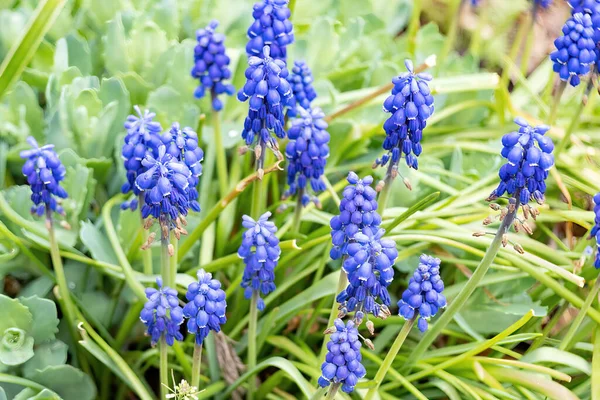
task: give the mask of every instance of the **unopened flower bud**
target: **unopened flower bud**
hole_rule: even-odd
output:
[[[410,190],[412,191],[412,186],[409,180],[407,179],[409,178],[403,178],[403,182],[406,187]]]
[[[174,256],[174,246],[171,244],[169,244],[168,247],[168,253],[170,257]]]
[[[492,210],[496,211],[500,210],[501,206],[496,203],[490,203],[489,206]]]
[[[492,221],[491,217],[487,216],[489,217],[486,217],[483,221],[483,225],[487,225],[486,226],[492,223]]]
[[[524,254],[524,250],[520,244],[516,243],[514,244],[514,248],[518,253],[523,254]]]
[[[486,232],[477,231],[479,232],[474,232],[472,235],[472,236],[477,237],[481,237],[486,235]]]
[[[375,347],[373,343],[370,339],[365,339],[364,342],[367,347],[371,350],[375,350]]]
[[[366,326],[368,330],[371,335],[374,335],[374,323],[370,320],[366,322]]]

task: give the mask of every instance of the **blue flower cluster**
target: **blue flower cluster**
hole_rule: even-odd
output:
[[[218,25],[218,21],[213,20],[207,27],[196,32],[197,44],[194,50],[194,58],[195,64],[191,71],[192,77],[199,79],[200,83],[195,92],[195,98],[203,98],[208,90],[212,98],[212,106],[215,111],[220,111],[223,107],[223,103],[217,96],[224,94],[231,95],[235,93],[235,88],[231,85],[223,82],[231,78],[231,72],[229,68],[230,59],[226,54],[226,49],[224,44],[225,35],[214,32]]]
[[[136,105],[134,109],[137,115],[129,115],[124,125],[126,132],[122,149],[122,156],[126,173],[127,182],[123,184],[121,191],[125,194],[131,191],[138,197],[141,191],[135,186],[135,179],[147,169],[142,165],[142,161],[147,154],[156,155],[156,152],[161,142],[159,134],[162,130],[161,124],[153,120],[156,114],[146,110],[142,113],[141,109]],[[138,205],[138,198],[121,204],[121,209],[128,209],[135,210]]]
[[[254,21],[247,31],[248,38],[250,39],[246,47],[247,56],[260,56],[264,46],[271,46],[271,56],[277,59],[286,60],[287,54],[286,46],[294,42],[294,38],[293,27],[289,19],[291,14],[288,5],[289,0],[263,0],[254,5],[253,14]]]
[[[317,196],[310,196],[307,192],[307,183],[310,182],[311,189],[316,193],[321,192],[326,188],[322,178],[326,164],[326,160],[329,155],[329,145],[330,135],[326,130],[328,126],[324,119],[324,114],[320,108],[308,109],[299,108],[299,118],[292,120],[292,125],[288,132],[289,141],[286,147],[285,154],[289,161],[287,172],[287,181],[289,188],[284,194],[284,199],[297,193],[302,196],[301,201],[305,207],[311,200],[318,206],[320,205]]]
[[[200,206],[197,200],[198,196],[197,186],[199,182],[199,177],[202,173],[202,167],[201,163],[204,157],[203,150],[199,147],[197,133],[187,126],[181,129],[179,123],[173,123],[170,131],[164,133],[161,139],[167,148],[167,152],[174,158],[187,166],[191,174],[188,180],[189,184],[188,191],[189,206],[193,211],[200,212]]]
[[[297,107],[299,106],[308,111],[311,107],[311,103],[317,96],[317,95],[312,85],[313,80],[313,76],[311,71],[307,64],[303,61],[295,61],[294,65],[287,79],[291,86],[293,95],[288,104],[288,116],[293,117],[298,115]]]
[[[195,334],[195,340],[196,344],[201,345],[211,330],[218,332],[221,330],[221,325],[225,323],[227,319],[225,315],[227,306],[225,297],[225,293],[221,288],[221,284],[217,279],[212,279],[212,275],[201,269],[197,272],[198,281],[190,284],[186,294],[186,298],[189,302],[183,307],[183,315],[189,319],[187,323],[188,332]]]
[[[596,62],[597,56],[597,51],[596,44],[598,40],[598,34],[592,22],[592,17],[586,13],[574,13],[570,19],[566,22],[562,29],[563,35],[555,40],[555,44],[556,50],[551,53],[550,57],[553,62],[553,70],[558,73],[561,80],[567,81],[573,86],[577,86],[580,82],[580,76],[586,75],[590,70],[590,66]]]
[[[422,153],[421,139],[428,119],[434,111],[434,100],[427,82],[432,79],[430,75],[423,73],[415,74],[412,62],[406,59],[405,64],[408,71],[392,80],[394,86],[390,96],[383,102],[383,110],[391,115],[385,122],[383,127],[387,135],[382,146],[388,152],[374,162],[378,165],[384,166],[390,161],[389,173],[396,169],[403,154],[408,167],[418,169],[417,157]]]
[[[421,332],[425,332],[428,328],[428,320],[436,315],[439,309],[446,306],[446,298],[442,293],[444,288],[444,284],[440,276],[440,260],[436,258],[423,254],[420,258],[420,263],[409,281],[408,288],[403,292],[401,300],[398,301],[399,315],[408,320],[418,316],[417,326]]]
[[[22,172],[27,179],[32,191],[31,200],[34,204],[31,209],[31,213],[41,216],[46,212],[48,217],[53,210],[59,214],[64,214],[63,208],[58,202],[56,198],[65,199],[68,195],[66,191],[59,183],[64,179],[66,170],[54,150],[54,145],[49,144],[39,147],[37,141],[31,136],[26,140],[32,148],[20,152],[20,157],[26,160],[22,168]]]
[[[330,252],[330,256],[334,260],[341,258],[343,254],[347,254],[347,247],[357,233],[361,232],[364,234],[376,234],[381,223],[381,217],[376,211],[378,206],[376,198],[378,193],[370,186],[374,179],[370,176],[360,179],[357,174],[353,172],[349,172],[347,179],[350,185],[346,186],[342,193],[342,197],[339,207],[340,214],[333,217],[330,222],[332,241],[333,246]]]
[[[600,192],[593,196],[594,204],[594,226],[590,233],[590,238],[595,238],[597,245],[596,258],[595,256],[594,266],[596,269],[600,269]]]
[[[521,204],[526,206],[531,198],[539,203],[543,203],[546,189],[545,179],[547,178],[549,169],[554,165],[554,158],[552,154],[554,147],[552,140],[544,135],[550,128],[544,125],[532,127],[523,118],[516,118],[515,123],[519,126],[519,130],[505,135],[502,139],[503,148],[501,154],[508,160],[499,170],[500,183],[488,199],[492,200],[501,196],[505,193],[513,197],[518,197]]]
[[[326,355],[325,360],[321,367],[322,374],[318,381],[320,387],[326,387],[332,384],[341,384],[341,390],[349,394],[353,391],[359,379],[365,376],[366,370],[362,364],[362,357],[360,350],[362,345],[359,339],[359,334],[354,322],[349,320],[346,324],[340,319],[336,319],[334,323],[335,331],[331,335],[330,340],[327,344],[328,351]]]
[[[252,56],[248,60],[249,67],[245,70],[246,84],[238,93],[238,100],[243,101],[249,100],[249,113],[244,122],[244,128],[242,132],[242,136],[247,145],[251,145],[258,136],[258,143],[267,145],[274,149],[278,149],[277,141],[272,137],[270,132],[274,132],[277,137],[281,139],[285,137],[283,108],[292,94],[290,85],[286,79],[288,72],[285,62],[270,57],[270,48],[266,45],[263,50],[264,58]]]
[[[151,338],[152,346],[156,345],[163,334],[168,345],[172,346],[175,340],[182,341],[183,337],[180,331],[179,327],[183,322],[184,318],[182,309],[179,304],[176,290],[168,287],[162,287],[162,278],[157,278],[156,282],[158,286],[158,290],[153,288],[147,288],[145,292],[148,300],[145,304],[140,314],[140,318],[147,328],[147,333]]]
[[[535,5],[540,7],[546,9],[550,7],[553,1],[554,0],[533,0]]]
[[[280,257],[281,251],[279,244],[279,240],[276,236],[277,228],[274,223],[267,220],[271,216],[271,212],[265,212],[257,221],[246,215],[243,216],[242,226],[247,229],[243,235],[242,242],[237,255],[244,260],[245,266],[244,273],[242,278],[241,287],[244,288],[244,297],[249,300],[254,292],[266,295],[275,290],[274,275],[274,270]],[[262,311],[265,306],[263,299],[258,298],[257,308]]]
[[[387,318],[389,314],[390,297],[387,290],[394,277],[393,265],[398,255],[395,242],[388,239],[383,239],[384,229],[380,228],[375,235],[368,230],[363,233],[357,233],[354,237],[354,241],[348,244],[346,254],[347,256],[343,263],[343,269],[347,273],[349,283],[346,289],[337,296],[336,300],[340,305],[341,315],[355,311],[354,319],[359,325],[366,314],[371,314],[376,317]],[[380,305],[377,300],[381,301]]]

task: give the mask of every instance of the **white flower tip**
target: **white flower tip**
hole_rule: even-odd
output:
[[[427,67],[430,68],[435,66],[437,62],[437,56],[436,54],[432,54],[426,58],[424,62]]]

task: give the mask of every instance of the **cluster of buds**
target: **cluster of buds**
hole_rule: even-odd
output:
[[[182,235],[187,235],[188,231],[184,228],[187,226],[187,221],[184,215],[179,215],[176,219],[172,220],[174,226],[172,226],[166,221],[159,219],[160,223],[161,238],[168,238],[170,230],[179,241]],[[156,239],[157,235],[156,232],[151,232],[146,240],[141,247],[142,250],[146,250],[150,248]],[[143,226],[145,230],[150,230],[157,219],[151,217],[144,220]],[[168,244],[168,252],[170,256],[174,256],[174,248],[172,244]]]
[[[258,144],[254,146],[243,145],[238,148],[238,155],[242,156],[251,151],[253,152],[256,160],[260,160],[264,150],[262,145]],[[271,150],[275,156],[278,162],[285,160],[280,150],[277,142],[266,142],[265,146]],[[257,170],[258,177],[261,181],[264,176],[264,170],[261,166]]]
[[[403,179],[403,183],[407,189],[412,191],[412,184],[411,184],[409,179],[401,175],[398,170],[398,166],[393,164],[390,168],[389,172],[391,179],[392,180],[397,179],[395,178],[399,176]],[[381,192],[385,186],[387,181],[383,180],[379,180],[376,185],[375,189],[377,192]],[[372,167],[374,169],[378,167],[378,163],[374,163]]]

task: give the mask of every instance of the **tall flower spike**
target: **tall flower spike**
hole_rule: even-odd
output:
[[[579,85],[580,81],[580,77],[589,73],[591,65],[595,63],[597,58],[596,41],[598,34],[593,25],[591,16],[589,14],[575,13],[572,17],[567,20],[562,29],[563,35],[554,41],[556,50],[551,53],[550,57],[553,62],[553,70],[558,73],[561,80],[567,81],[573,86]]]
[[[242,278],[241,287],[244,288],[244,295],[246,299],[250,299],[254,291],[266,295],[275,290],[274,275],[274,270],[280,257],[281,251],[278,238],[276,236],[277,228],[274,223],[267,220],[271,216],[271,212],[265,212],[257,221],[246,215],[243,216],[242,226],[246,229],[242,238],[242,243],[238,251],[238,256],[243,259],[245,266],[244,273]],[[258,298],[257,308],[262,311],[265,306],[263,299]]]
[[[295,61],[294,65],[287,79],[291,86],[293,95],[289,103],[288,116],[293,117],[297,116],[298,112],[297,107],[301,107],[306,110],[311,109],[311,103],[317,96],[317,95],[312,85],[313,81],[313,76],[311,71],[307,64],[303,61]]]
[[[147,170],[142,164],[143,158],[148,154],[155,155],[158,148],[161,142],[159,136],[162,129],[160,123],[153,121],[155,114],[146,109],[142,114],[140,107],[136,105],[134,109],[137,115],[129,115],[124,125],[126,132],[122,149],[122,156],[126,173],[127,182],[124,183],[120,191],[125,194],[133,190],[134,195],[139,196],[140,192],[135,185],[135,178]],[[138,198],[121,204],[121,208],[135,210],[138,205]]]
[[[182,308],[179,305],[179,301],[177,295],[177,291],[168,287],[162,287],[162,278],[157,278],[156,282],[158,286],[158,290],[153,288],[147,288],[145,292],[148,300],[145,304],[140,314],[140,318],[147,328],[147,333],[151,338],[151,343],[153,346],[157,344],[163,334],[165,336],[166,341],[169,346],[173,345],[175,340],[182,341],[183,337],[180,331],[179,327],[184,321]]]
[[[20,152],[20,157],[26,160],[22,168],[22,172],[31,188],[32,192],[31,196],[31,200],[34,204],[31,208],[31,213],[41,216],[46,212],[48,216],[53,211],[64,216],[63,208],[56,199],[65,199],[68,195],[66,191],[59,183],[65,178],[66,170],[54,150],[54,145],[50,144],[39,147],[37,141],[31,136],[26,140],[32,148]]]
[[[341,390],[347,393],[351,393],[359,380],[366,375],[366,370],[362,364],[362,356],[360,352],[362,345],[359,339],[359,333],[353,321],[349,321],[345,324],[341,319],[336,319],[334,323],[335,331],[330,335],[330,340],[327,344],[328,351],[324,362],[321,367],[322,374],[317,383],[322,387],[326,387],[332,384],[341,384]]]
[[[552,154],[554,147],[552,140],[544,135],[550,128],[544,125],[532,127],[523,118],[516,118],[515,123],[519,126],[519,130],[505,135],[502,139],[503,148],[501,153],[508,161],[499,169],[500,185],[490,194],[489,201],[502,196],[506,193],[513,198],[517,197],[522,205],[527,205],[531,197],[540,204],[544,202],[544,196],[546,189],[545,179],[547,178],[549,169],[554,165],[554,158]]]
[[[202,173],[202,163],[204,155],[203,151],[198,145],[198,134],[188,127],[181,129],[179,123],[173,123],[171,129],[161,137],[162,142],[167,146],[167,153],[177,160],[183,163],[188,167],[191,174],[188,179],[189,185],[187,190],[189,201],[189,206],[193,211],[200,212],[200,206],[197,200],[198,196],[197,186],[199,182],[199,177]]]
[[[230,59],[226,54],[226,50],[224,42],[226,36],[215,32],[219,21],[213,20],[206,28],[200,29],[196,32],[197,44],[194,50],[194,58],[195,64],[191,71],[192,77],[199,79],[200,83],[195,92],[195,98],[203,98],[208,90],[212,99],[212,106],[215,111],[220,111],[223,107],[223,102],[217,97],[222,94],[233,95],[236,89],[230,84],[224,81],[231,79],[231,72],[229,68]]]
[[[300,113],[298,118],[292,120],[292,125],[288,132],[289,141],[286,147],[285,154],[289,161],[287,173],[287,182],[289,187],[284,194],[284,199],[298,193],[302,195],[301,202],[305,207],[311,200],[319,207],[318,197],[309,195],[307,188],[309,182],[313,192],[318,193],[326,189],[322,178],[326,164],[326,160],[329,155],[329,145],[330,135],[326,130],[328,126],[324,119],[324,114],[320,108],[308,109],[299,108]]]
[[[221,288],[221,283],[217,280],[212,278],[212,274],[206,272],[201,268],[197,273],[198,281],[190,284],[186,294],[186,298],[189,302],[183,307],[183,314],[188,320],[187,324],[188,332],[195,334],[195,340],[196,344],[201,345],[211,330],[218,332],[221,330],[221,325],[226,322],[226,305],[225,293]]]
[[[427,120],[434,112],[434,100],[427,82],[432,79],[431,75],[423,73],[415,74],[411,60],[405,60],[405,66],[409,71],[392,80],[394,86],[390,96],[383,102],[383,110],[391,115],[382,126],[387,134],[382,147],[388,152],[375,161],[376,165],[385,166],[389,161],[388,176],[395,177],[400,159],[403,155],[409,168],[418,169],[417,157],[422,153],[421,141]]]
[[[594,204],[594,225],[590,233],[590,239],[595,237],[597,249],[594,264],[595,269],[600,269],[600,192],[593,196]]]
[[[332,241],[333,246],[330,252],[330,256],[334,260],[341,258],[343,254],[347,254],[347,247],[357,233],[361,232],[365,234],[370,231],[373,235],[377,233],[381,221],[381,217],[376,211],[378,206],[376,198],[378,193],[370,186],[374,179],[370,176],[360,179],[356,173],[350,172],[347,178],[349,184],[343,191],[339,208],[340,214],[333,217],[330,222]]]
[[[348,276],[349,285],[337,296],[336,300],[340,305],[341,315],[355,311],[354,320],[359,326],[362,322],[362,318],[371,314],[384,320],[389,314],[390,298],[387,289],[394,277],[393,265],[398,255],[395,242],[388,239],[382,239],[385,229],[379,229],[376,234],[372,234],[367,230],[368,234],[357,233],[354,238],[354,242],[348,244],[347,249],[348,257],[344,260],[343,267]]]
[[[242,132],[242,136],[247,145],[252,145],[256,139],[261,148],[265,145],[270,147],[275,153],[279,154],[277,140],[271,136],[271,131],[282,140],[285,136],[283,107],[291,96],[291,90],[290,85],[286,79],[288,72],[285,62],[270,57],[270,48],[266,45],[263,50],[264,58],[251,56],[248,61],[249,67],[245,70],[246,84],[238,93],[238,99],[243,102],[249,100],[249,112],[244,122],[244,128]]]
[[[399,315],[408,321],[418,315],[417,326],[421,332],[425,332],[428,328],[428,320],[436,315],[439,309],[446,307],[446,298],[442,293],[444,288],[444,284],[440,276],[439,271],[440,260],[436,258],[423,254],[420,258],[420,263],[413,275],[410,279],[408,287],[403,293],[401,300],[398,301]]]
[[[293,24],[289,20],[291,13],[288,7],[289,0],[263,0],[254,4],[254,9],[252,14],[254,21],[247,31],[248,38],[250,39],[246,47],[247,56],[261,56],[263,47],[266,46],[271,46],[271,56],[276,59],[280,59],[286,62],[287,53],[286,46],[294,42]]]

